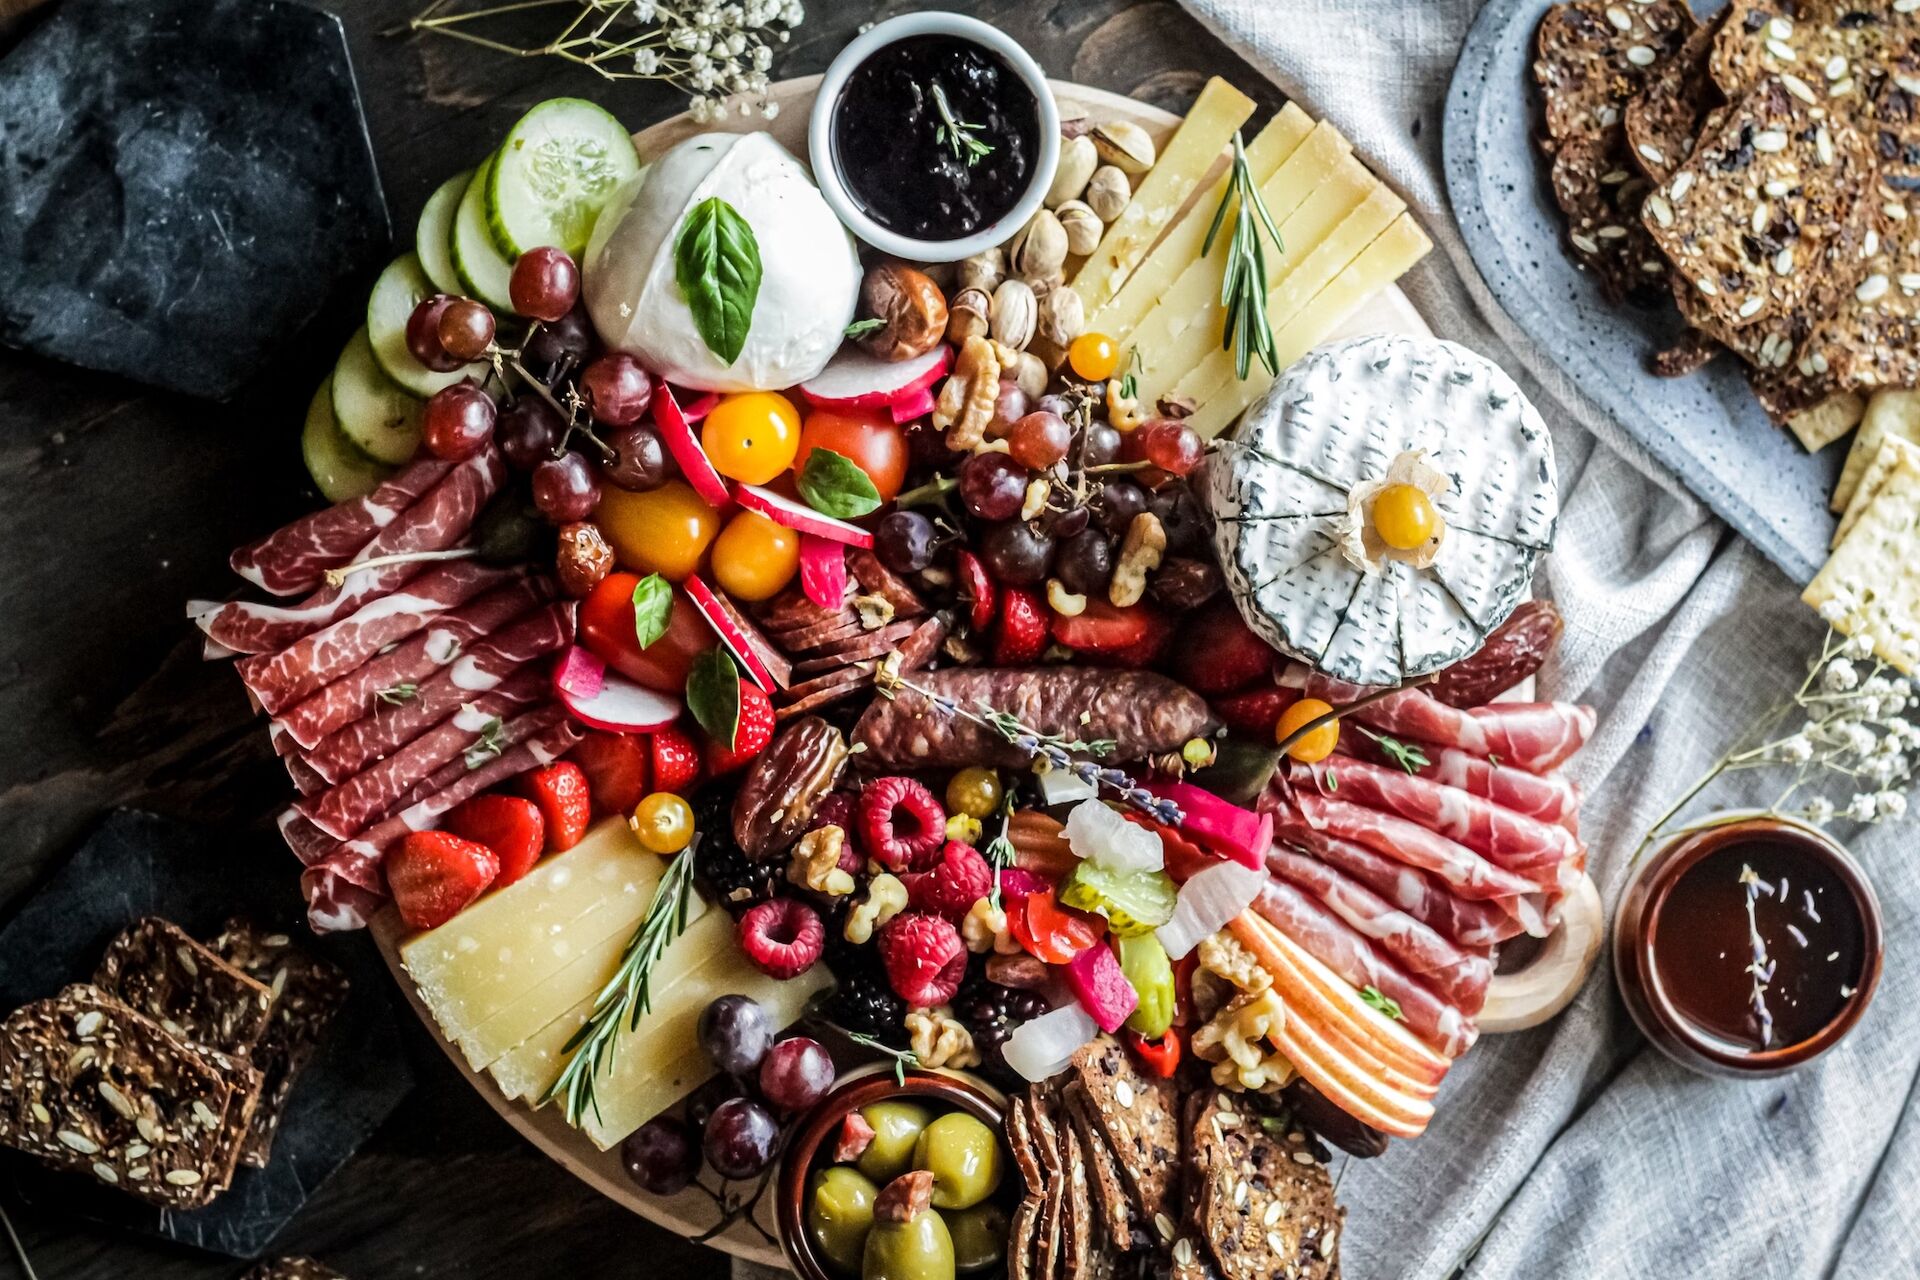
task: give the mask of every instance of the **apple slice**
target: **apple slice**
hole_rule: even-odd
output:
[[[652,403],[654,421],[682,474],[702,499],[716,508],[725,508],[730,500],[727,484],[709,460],[693,430],[691,423],[675,399],[668,384],[656,378]]]
[[[895,422],[907,421],[918,413],[902,418],[893,406],[926,403],[928,412],[932,406],[932,387],[952,364],[952,347],[942,343],[923,355],[902,361],[884,361],[873,356],[854,343],[845,343],[821,373],[798,388],[804,398],[819,407],[846,410],[893,410]]]
[[[845,559],[846,549],[844,544],[808,533],[802,533],[800,540],[800,578],[805,596],[812,603],[824,609],[837,609],[845,599],[848,575]]]
[[[1340,1055],[1318,1035],[1309,1019],[1290,1013],[1273,1037],[1276,1046],[1306,1079],[1349,1115],[1386,1134],[1411,1139],[1423,1133],[1433,1113],[1431,1102],[1405,1097],[1369,1077],[1365,1071]]]
[[[735,484],[732,496],[742,507],[766,516],[776,523],[800,532],[852,547],[871,548],[873,541],[871,533],[851,523],[822,513],[805,504],[760,486]]]
[[[608,671],[603,661],[580,646],[571,646],[556,666],[552,681],[555,695],[574,719],[590,727],[618,733],[644,733],[660,730],[676,720],[682,712],[681,700],[643,686],[615,672]]]
[[[714,590],[695,574],[685,582],[684,588],[695,607],[710,624],[724,645],[761,689],[770,694],[785,686],[778,683],[747,635],[736,622],[732,612]]]

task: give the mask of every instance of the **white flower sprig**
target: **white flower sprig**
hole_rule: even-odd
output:
[[[406,24],[405,30],[442,35],[518,57],[552,56],[575,62],[610,80],[629,79],[661,80],[690,94],[689,111],[697,123],[708,124],[727,116],[731,99],[742,116],[756,111],[767,120],[777,117],[779,104],[766,99],[775,46],[787,43],[806,15],[802,0],[742,0],[726,4],[667,0],[523,0],[457,12],[444,12],[458,0],[437,0]],[[542,45],[524,47],[477,33],[468,24],[548,6],[577,10],[559,34]]]

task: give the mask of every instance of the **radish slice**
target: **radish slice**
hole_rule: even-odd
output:
[[[894,424],[905,424],[932,413],[936,405],[936,399],[930,387],[896,398],[888,407]]]
[[[556,668],[553,683],[555,694],[574,719],[595,729],[624,733],[656,732],[675,721],[682,712],[681,700],[645,687],[617,673],[607,671],[601,660],[576,645],[568,650]],[[598,683],[591,678],[594,667],[600,668]]]
[[[1254,870],[1264,870],[1266,854],[1272,842],[1273,819],[1271,814],[1255,814],[1189,783],[1147,779],[1140,783],[1142,788],[1179,806],[1184,816],[1179,825],[1186,834],[1210,850]]]
[[[1003,1058],[1008,1066],[1030,1082],[1041,1082],[1066,1069],[1074,1054],[1097,1036],[1101,1028],[1089,1012],[1078,1004],[1071,1003],[1018,1025],[1003,1045]]]
[[[890,409],[894,404],[924,395],[931,410],[931,387],[950,367],[953,349],[943,343],[921,356],[898,362],[878,359],[853,343],[844,344],[820,374],[797,388],[809,402],[822,407],[840,409]]]
[[[860,548],[870,548],[873,542],[871,533],[849,522],[826,515],[804,504],[760,486],[736,484],[732,494],[742,507],[759,513],[786,527],[837,543]]]
[[[1171,959],[1182,959],[1205,939],[1216,933],[1247,910],[1258,897],[1267,880],[1266,874],[1232,862],[1218,862],[1189,877],[1179,890],[1174,915],[1154,932]]]
[[[703,500],[716,508],[726,508],[730,500],[727,484],[707,457],[687,418],[665,381],[655,380],[653,399],[653,416],[668,449],[685,478]]]
[[[845,557],[845,544],[803,532],[800,539],[800,578],[804,594],[809,601],[824,609],[838,609],[844,600],[848,579]]]
[[[684,586],[693,605],[710,624],[725,646],[762,690],[772,694],[778,687],[772,674],[712,588],[696,575],[688,578]]]
[[[719,393],[709,391],[700,394],[681,406],[682,415],[689,424],[696,424],[702,421],[719,403]]]
[[[1125,976],[1114,953],[1105,944],[1097,944],[1078,954],[1066,968],[1065,979],[1079,1001],[1102,1030],[1111,1033],[1120,1027],[1138,1006],[1138,994]]]

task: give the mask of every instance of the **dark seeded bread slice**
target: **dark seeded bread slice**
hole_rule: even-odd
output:
[[[1327,1280],[1338,1275],[1338,1238],[1345,1212],[1336,1205],[1324,1153],[1308,1135],[1268,1116],[1244,1108],[1228,1092],[1215,1090],[1197,1116],[1196,1151],[1205,1168],[1198,1210],[1207,1247],[1224,1280],[1266,1280],[1279,1274],[1306,1280]]]
[[[1651,180],[1663,183],[1689,155],[1709,113],[1724,101],[1706,70],[1720,22],[1694,30],[1675,56],[1659,64],[1624,110],[1623,121],[1628,158]]]
[[[1063,1262],[1067,1184],[1068,1180],[1063,1163],[1059,1127],[1056,1121],[1057,1094],[1051,1085],[1036,1085],[1029,1093],[1029,1116],[1035,1151],[1040,1161],[1043,1185],[1043,1203],[1037,1228],[1034,1273],[1035,1280],[1066,1280]]]
[[[1091,1280],[1095,1266],[1096,1221],[1092,1209],[1087,1162],[1083,1146],[1063,1108],[1056,1120],[1064,1184],[1061,1232],[1062,1237],[1060,1266],[1062,1280]]]
[[[1648,306],[1666,293],[1669,264],[1640,219],[1641,207],[1653,184],[1627,164],[1618,138],[1582,138],[1562,142],[1552,160],[1549,184],[1566,219],[1568,242],[1578,263],[1594,272],[1607,299],[1615,303],[1629,301]]]
[[[1675,55],[1697,24],[1685,0],[1654,0],[1650,3],[1620,3],[1616,0],[1572,0],[1549,7],[1536,34],[1533,74],[1543,96],[1549,150],[1573,139],[1594,139],[1619,134],[1623,109],[1658,65]],[[1626,19],[1623,27],[1614,15]]]
[[[1135,1228],[1132,1205],[1114,1153],[1097,1130],[1092,1109],[1084,1089],[1077,1082],[1066,1086],[1065,1097],[1074,1132],[1079,1137],[1089,1165],[1094,1203],[1106,1238],[1121,1252],[1135,1248]]]
[[[1170,1206],[1176,1203],[1176,1185],[1181,1144],[1178,1129],[1179,1091],[1172,1081],[1151,1077],[1139,1071],[1122,1046],[1110,1036],[1099,1037],[1076,1053],[1071,1064],[1074,1079],[1084,1091],[1098,1132],[1116,1156],[1139,1222],[1154,1222],[1157,1215],[1170,1215]]]
[[[238,1057],[248,1056],[267,1028],[271,1014],[270,989],[233,966],[169,921],[151,917],[137,921],[112,939],[95,973],[94,983],[183,1040]]]

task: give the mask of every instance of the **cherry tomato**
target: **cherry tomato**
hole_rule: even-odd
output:
[[[1336,718],[1319,726],[1294,741],[1285,753],[1294,760],[1308,764],[1316,763],[1329,757],[1337,747],[1339,735],[1339,722]],[[1283,742],[1308,723],[1334,710],[1328,703],[1317,699],[1303,698],[1287,707],[1281,714],[1276,727],[1276,742]]]
[[[651,852],[661,855],[676,854],[686,847],[693,835],[694,817],[688,803],[678,795],[666,792],[656,792],[640,801],[629,823],[642,845]]]
[[[1119,350],[1111,338],[1098,332],[1087,332],[1076,337],[1068,347],[1068,361],[1074,373],[1088,381],[1101,381],[1112,377],[1119,363]]]
[[[712,573],[719,586],[732,596],[745,601],[761,601],[774,596],[792,580],[799,568],[800,542],[798,533],[756,512],[742,510],[733,517],[714,542],[712,552]]]
[[[799,443],[800,423],[798,411],[787,398],[775,392],[749,392],[725,395],[700,425],[702,446],[714,466],[723,476],[749,484],[765,484],[791,466]]]
[[[677,584],[696,572],[708,548],[721,528],[720,513],[706,503],[684,480],[674,479],[646,492],[634,492],[610,486],[603,491],[595,519],[623,567],[643,573],[657,572]]]
[[[714,647],[715,640],[709,625],[683,592],[674,591],[668,630],[644,650],[639,645],[632,596],[641,579],[634,573],[615,572],[603,579],[581,605],[579,619],[580,643],[616,671],[652,689],[678,694],[683,690],[694,657]]]
[[[1007,911],[1010,931],[1027,951],[1049,964],[1065,964],[1100,941],[1106,930],[1106,920],[1057,905],[1053,889],[1049,888],[1008,904]]]
[[[803,468],[812,449],[824,448],[846,457],[868,475],[883,502],[893,500],[902,486],[910,458],[905,432],[884,413],[815,409],[808,414],[793,467],[796,474]]]

